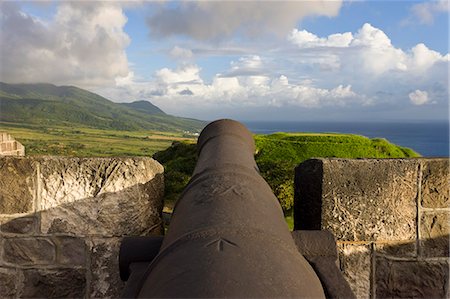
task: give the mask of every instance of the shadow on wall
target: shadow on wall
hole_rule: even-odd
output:
[[[163,176],[158,174],[155,179],[143,185],[135,185],[118,192],[104,193],[97,197],[81,199],[71,203],[66,203],[57,207],[15,218],[3,219],[3,223],[0,227],[0,246],[2,250],[0,258],[0,297],[37,297],[44,298],[67,297],[117,297],[124,286],[119,276],[118,254],[122,236],[129,235],[159,235],[163,233],[161,216],[162,204],[156,207],[150,203],[153,199],[141,195],[144,190],[153,195]]]
[[[416,251],[418,247],[416,242],[392,245],[371,243],[359,244],[338,242],[339,261],[341,270],[358,298],[449,298],[449,268],[448,257],[430,257],[418,255]],[[441,237],[423,240],[418,242],[432,242],[438,244],[448,243],[449,234]]]
[[[123,236],[132,235],[156,235],[163,234],[162,218],[163,174],[160,165],[152,169],[148,168],[155,163],[152,159],[132,158],[114,159],[42,158],[0,159],[0,174],[2,178],[0,193],[0,298],[7,298],[45,298],[68,297],[74,298],[109,297],[118,297],[124,286],[119,276],[118,259],[119,247]],[[148,174],[132,175],[137,170]],[[44,166],[47,168],[47,174],[43,173]],[[19,186],[24,189],[11,189]]]

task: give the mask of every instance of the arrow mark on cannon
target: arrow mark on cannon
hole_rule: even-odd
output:
[[[215,245],[217,250],[219,251],[223,251],[224,250],[224,246],[225,244],[232,247],[237,247],[239,246],[235,243],[226,239],[220,237],[220,238],[217,239],[205,245],[207,246],[204,247],[209,247]]]

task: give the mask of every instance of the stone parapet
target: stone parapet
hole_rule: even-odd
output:
[[[163,205],[163,167],[151,158],[75,158],[53,157],[0,157],[0,298],[35,297],[82,297],[86,298],[101,297],[118,297],[123,286],[119,276],[118,261],[119,244],[125,235],[158,235],[163,233],[161,213]]]
[[[449,159],[418,159],[311,159],[296,167],[294,216],[296,229],[323,229],[331,231],[336,237],[339,252],[341,269],[358,298],[414,297],[429,298],[441,298],[449,295],[449,237],[450,233],[449,176]]]

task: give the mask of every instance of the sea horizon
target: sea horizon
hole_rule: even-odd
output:
[[[327,121],[323,122],[315,121],[248,121],[242,120],[249,130],[256,134],[270,134],[278,132],[302,132],[325,133],[338,133],[355,134],[365,136],[369,138],[384,138],[397,145],[410,148],[417,152],[424,157],[449,157],[449,122],[444,120],[430,121],[368,121]]]

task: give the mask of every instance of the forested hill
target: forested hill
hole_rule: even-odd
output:
[[[88,127],[100,129],[131,130],[180,131],[198,132],[204,127],[205,123],[199,120],[177,117],[166,114],[159,108],[147,101],[139,101],[131,103],[115,103],[97,94],[72,86],[57,86],[50,84],[9,84],[0,82],[0,121],[27,124],[34,124],[54,126],[75,126]]]

